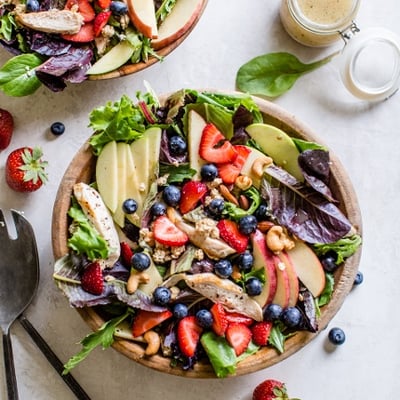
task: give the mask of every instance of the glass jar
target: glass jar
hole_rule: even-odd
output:
[[[280,13],[281,20],[285,29],[292,38],[304,45],[314,47],[321,47],[328,46],[340,40],[343,34],[354,27],[353,21],[358,11],[360,0],[282,0],[281,4]]]

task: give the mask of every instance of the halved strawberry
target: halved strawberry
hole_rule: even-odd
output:
[[[230,323],[239,323],[244,324],[248,326],[252,325],[254,322],[254,320],[250,317],[246,315],[242,314],[238,312],[227,312],[226,314],[226,318],[229,324]]]
[[[244,235],[239,231],[237,223],[231,220],[225,219],[221,219],[217,225],[220,233],[220,237],[230,246],[235,249],[239,253],[243,253],[246,249],[248,244],[249,238],[248,236]]]
[[[90,22],[94,20],[96,15],[94,10],[92,6],[88,0],[67,0],[66,5],[65,3],[64,9],[69,10],[76,11],[80,13],[82,15],[84,22]]]
[[[185,244],[189,239],[185,232],[176,227],[172,221],[167,218],[169,217],[162,215],[164,216],[160,216],[154,221],[153,228],[154,239],[158,242],[165,245],[170,246],[181,246]]]
[[[93,25],[93,28],[95,37],[97,37],[101,34],[102,30],[106,25],[112,13],[111,11],[102,11],[96,15]]]
[[[107,9],[109,8],[111,4],[111,0],[97,0],[97,3],[99,7],[103,9]]]
[[[211,123],[207,123],[203,130],[201,139],[199,147],[199,153],[200,157],[209,162],[216,163],[228,163],[233,161],[237,157],[237,153],[234,147],[225,137],[218,129],[216,126]]]
[[[226,317],[226,312],[224,308],[221,303],[214,303],[212,307],[211,306],[210,311],[213,317],[213,321],[212,328],[215,333],[220,336],[223,336],[228,326],[228,321]]]
[[[85,23],[81,28],[78,33],[74,34],[65,34],[61,35],[63,39],[74,42],[83,43],[90,42],[94,40],[94,34],[93,23],[89,22],[90,23]]]
[[[173,315],[169,309],[159,312],[143,310],[139,310],[135,316],[133,321],[132,328],[132,333],[134,337],[140,336],[147,331],[153,328],[169,318]]]
[[[81,277],[81,285],[82,289],[89,293],[96,295],[100,295],[103,291],[104,285],[102,270],[100,264],[97,262],[93,262],[86,266]]]
[[[250,329],[247,325],[235,323],[229,324],[225,334],[226,339],[228,342],[234,349],[237,356],[241,355],[247,348],[252,338],[252,334]]]
[[[121,255],[121,261],[123,265],[127,268],[130,268],[131,266],[131,260],[133,255],[133,251],[127,242],[122,242],[120,243]]]
[[[240,173],[251,151],[249,147],[242,145],[235,145],[234,147],[237,153],[237,156],[233,162],[229,163],[225,163],[218,166],[218,172],[220,177],[224,183],[229,184],[233,184]]]
[[[272,327],[272,322],[268,321],[260,321],[251,326],[252,338],[254,343],[259,346],[266,346],[268,343],[268,341]]]
[[[181,198],[179,206],[181,213],[184,214],[194,209],[201,199],[204,197],[208,190],[207,186],[205,183],[198,181],[187,181],[183,186],[181,192]]]
[[[194,357],[198,344],[200,340],[200,336],[203,330],[197,323],[195,316],[187,316],[180,320],[178,324],[177,331],[177,339],[179,347],[183,355],[187,357]]]

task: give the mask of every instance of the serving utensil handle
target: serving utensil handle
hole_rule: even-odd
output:
[[[8,329],[7,332],[3,334],[3,350],[5,371],[7,388],[8,400],[18,400],[19,396],[18,397],[18,392],[16,376],[15,371],[13,354],[12,345],[10,335]]]
[[[26,317],[22,313],[18,318],[21,324],[44,355],[61,377],[75,395],[78,400],[90,400],[89,396],[71,374],[63,375],[64,366],[62,362],[52,350],[47,343]]]

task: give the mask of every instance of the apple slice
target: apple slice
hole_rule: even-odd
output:
[[[289,283],[289,295],[288,306],[293,307],[295,306],[298,300],[299,294],[299,282],[297,274],[286,252],[284,251],[277,255],[282,263],[286,266],[285,267]]]
[[[320,261],[312,249],[305,243],[301,241],[296,241],[293,249],[287,251],[288,257],[294,267],[297,274],[298,278],[311,293],[314,297],[318,297],[321,294],[325,287],[325,283],[326,279],[324,270]]]
[[[188,137],[189,155],[189,159],[190,167],[197,172],[193,177],[194,180],[197,180],[201,178],[200,174],[201,166],[206,163],[199,155],[199,148],[202,135],[206,122],[196,111],[190,110],[188,117]]]
[[[246,132],[254,139],[264,152],[272,158],[275,164],[283,168],[300,181],[304,180],[301,170],[298,164],[298,160],[299,152],[291,137],[281,130],[271,125],[258,123],[247,126]]]
[[[282,308],[286,308],[289,304],[290,298],[290,283],[288,274],[286,268],[286,264],[280,260],[278,256],[274,254],[273,257],[274,262],[276,271],[277,282],[276,291],[274,298],[272,299],[272,303],[280,305]]]
[[[128,9],[128,13],[131,20],[133,24],[137,29],[141,33],[145,36],[151,39],[154,39],[158,37],[158,32],[157,25],[154,2],[153,0],[127,0]]]
[[[265,268],[265,276],[266,280],[260,295],[253,297],[254,300],[262,307],[271,302],[275,295],[277,287],[277,278],[273,255],[266,245],[264,234],[261,231],[257,230],[251,235],[251,240],[253,251],[254,262],[253,267],[254,269]]]
[[[116,69],[128,62],[132,56],[135,50],[133,46],[127,41],[121,41],[110,50],[96,62],[92,65],[86,73],[88,75],[95,75],[107,73]]]
[[[124,227],[125,223],[125,214],[123,210],[122,204],[127,198],[127,179],[126,152],[129,151],[129,145],[122,142],[117,142],[117,166],[118,180],[117,203],[117,207],[113,214],[113,219],[120,227]]]
[[[159,26],[157,39],[153,40],[152,43],[153,48],[157,50],[162,48],[174,42],[187,32],[201,12],[202,6],[204,0],[178,0],[171,12]]]
[[[263,162],[267,165],[271,163],[271,159],[260,151],[254,148],[251,148],[251,151],[244,164],[241,170],[241,174],[249,176],[252,180],[253,181],[253,185],[257,188],[261,187],[260,186],[261,177],[256,174],[253,169],[253,165],[256,160],[264,160]]]
[[[118,166],[117,162],[118,158],[117,151],[117,144],[115,141],[111,141],[104,146],[98,157],[96,165],[96,179],[98,190],[105,204],[112,213],[116,211],[118,204],[118,187],[119,183],[118,170]]]

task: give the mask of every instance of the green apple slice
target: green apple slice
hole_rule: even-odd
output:
[[[117,196],[118,198],[117,203],[117,207],[113,215],[114,220],[120,227],[124,227],[125,218],[125,214],[123,210],[122,204],[127,198],[127,178],[126,151],[129,151],[129,147],[126,143],[118,142],[117,145],[117,160],[118,186]]]
[[[188,135],[189,155],[189,159],[190,167],[196,171],[196,175],[193,176],[193,179],[200,179],[200,174],[201,166],[207,163],[200,157],[199,152],[200,143],[203,131],[206,125],[206,121],[195,111],[191,110],[188,116]]]
[[[96,62],[92,65],[86,73],[88,75],[95,75],[107,73],[116,69],[125,64],[132,56],[135,50],[133,46],[126,40],[122,41],[115,46]]]
[[[246,175],[251,178],[254,186],[259,189],[261,180],[261,177],[256,174],[253,169],[253,165],[256,160],[264,160],[264,164],[266,165],[270,164],[271,160],[271,158],[270,158],[260,151],[254,148],[251,148],[251,151],[245,162],[245,163],[242,168],[241,173],[242,175]]]
[[[298,160],[299,152],[291,137],[281,130],[271,125],[258,123],[247,126],[246,130],[253,140],[255,140],[262,150],[273,159],[275,164],[283,168],[297,179],[297,180],[302,181],[304,180],[300,167],[298,165]]]

